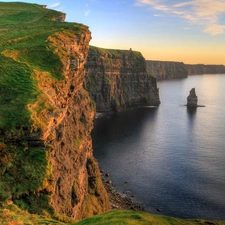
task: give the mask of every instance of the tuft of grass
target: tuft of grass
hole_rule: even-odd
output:
[[[1,176],[0,185],[0,200],[2,204],[12,201],[22,208],[34,213],[39,213],[41,214],[43,210],[47,210],[51,215],[53,212],[52,208],[49,205],[50,200],[50,196],[52,189],[52,170],[51,166],[48,162],[48,153],[47,149],[40,148],[29,147],[26,142],[20,144],[14,145],[9,143],[5,144],[1,141],[1,146],[5,146],[1,148],[0,171]]]
[[[0,208],[0,224],[3,225],[47,225],[64,225],[66,224],[52,219],[47,216],[43,215],[42,216],[35,214],[31,214],[26,211],[19,209],[16,205],[12,204],[13,205],[8,205],[8,206],[4,208]]]

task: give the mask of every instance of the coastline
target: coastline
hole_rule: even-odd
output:
[[[136,202],[132,199],[132,195],[130,196],[127,194],[123,194],[117,191],[110,180],[105,178],[107,177],[102,173],[102,178],[103,184],[109,196],[110,206],[111,204],[111,209],[130,210],[141,211],[145,211],[143,206],[142,206]]]

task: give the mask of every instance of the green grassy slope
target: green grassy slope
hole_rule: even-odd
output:
[[[54,110],[47,98],[38,87],[38,83],[41,79],[49,82],[49,86],[55,81],[64,79],[62,68],[63,68],[59,53],[55,53],[54,48],[51,43],[54,39],[54,35],[60,32],[68,35],[79,35],[87,31],[87,27],[77,23],[56,22],[64,15],[60,12],[46,9],[41,6],[36,4],[18,3],[6,3],[0,2],[0,207],[5,205],[7,201],[11,200],[22,208],[35,213],[42,213],[45,208],[48,213],[52,213],[53,209],[49,206],[50,184],[52,179],[51,166],[48,159],[48,149],[41,146],[32,147],[25,141],[19,141],[31,130],[41,130],[45,124],[44,118],[41,117],[42,113]]]
[[[200,225],[202,224],[221,225],[225,224],[225,222],[220,221],[216,221],[196,220],[185,220],[169,217],[150,214],[144,212],[132,211],[120,211],[116,210],[102,215],[86,219],[78,223],[75,224],[78,225],[103,225],[107,224],[108,225],[172,225]]]
[[[0,2],[0,106],[0,129],[3,129],[7,131],[14,129],[19,126],[26,124],[30,121],[30,112],[27,107],[28,104],[33,104],[41,93],[37,86],[37,82],[31,76],[34,70],[48,72],[53,79],[63,79],[61,71],[61,62],[58,56],[52,50],[48,42],[46,42],[49,36],[57,32],[66,32],[75,31],[78,35],[85,27],[79,24],[65,23],[53,21],[53,18],[59,18],[62,14],[56,11],[45,9],[41,6],[35,4],[17,3],[4,3]]]
[[[38,224],[54,225],[52,224],[65,225],[208,225],[224,225],[225,222],[221,221],[195,220],[185,220],[163,216],[156,215],[150,214],[144,212],[132,211],[120,211],[118,210],[109,212],[102,215],[92,217],[76,223],[72,223],[68,221],[67,223],[60,222],[47,217],[28,213],[18,208],[14,205],[11,205],[4,209],[0,209],[0,224],[4,225],[8,224],[21,225],[25,224],[29,225]]]

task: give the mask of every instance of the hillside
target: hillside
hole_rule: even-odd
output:
[[[71,220],[73,219],[67,219],[67,222],[60,222],[47,217],[42,215],[43,216],[28,213],[18,208],[14,205],[11,205],[4,209],[0,209],[0,225],[7,225],[11,224],[20,225],[26,224],[27,225],[77,225],[120,225],[118,224],[125,225],[184,225],[224,225],[225,222],[221,221],[212,221],[196,219],[188,220],[181,219],[164,216],[145,213],[146,212],[130,211],[124,211],[114,210],[101,215],[95,216],[81,221],[76,223]]]
[[[97,163],[92,154],[92,145],[90,133],[93,127],[94,107],[87,92],[82,86],[85,74],[84,67],[88,52],[91,35],[87,27],[81,24],[63,22],[65,18],[65,14],[51,10],[37,4],[13,3],[0,3],[0,8],[0,95],[0,151],[1,155],[0,162],[0,200],[2,206],[13,203],[32,213],[44,214],[58,218],[71,217],[79,219],[103,212],[109,209],[108,197],[102,183]]]

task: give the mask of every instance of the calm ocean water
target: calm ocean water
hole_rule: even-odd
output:
[[[186,79],[162,81],[158,82],[160,93],[161,105],[157,108],[148,107],[135,109],[130,109],[108,118],[100,118],[95,121],[95,127],[92,133],[94,154],[98,161],[101,169],[110,174],[110,178],[118,191],[132,194],[137,201],[149,212],[183,218],[199,218],[225,220],[225,75],[200,75],[198,76],[190,76]],[[195,111],[189,111],[184,105],[189,92],[195,86],[198,99],[198,103],[207,107],[199,108]],[[161,212],[156,212],[157,207]]]

